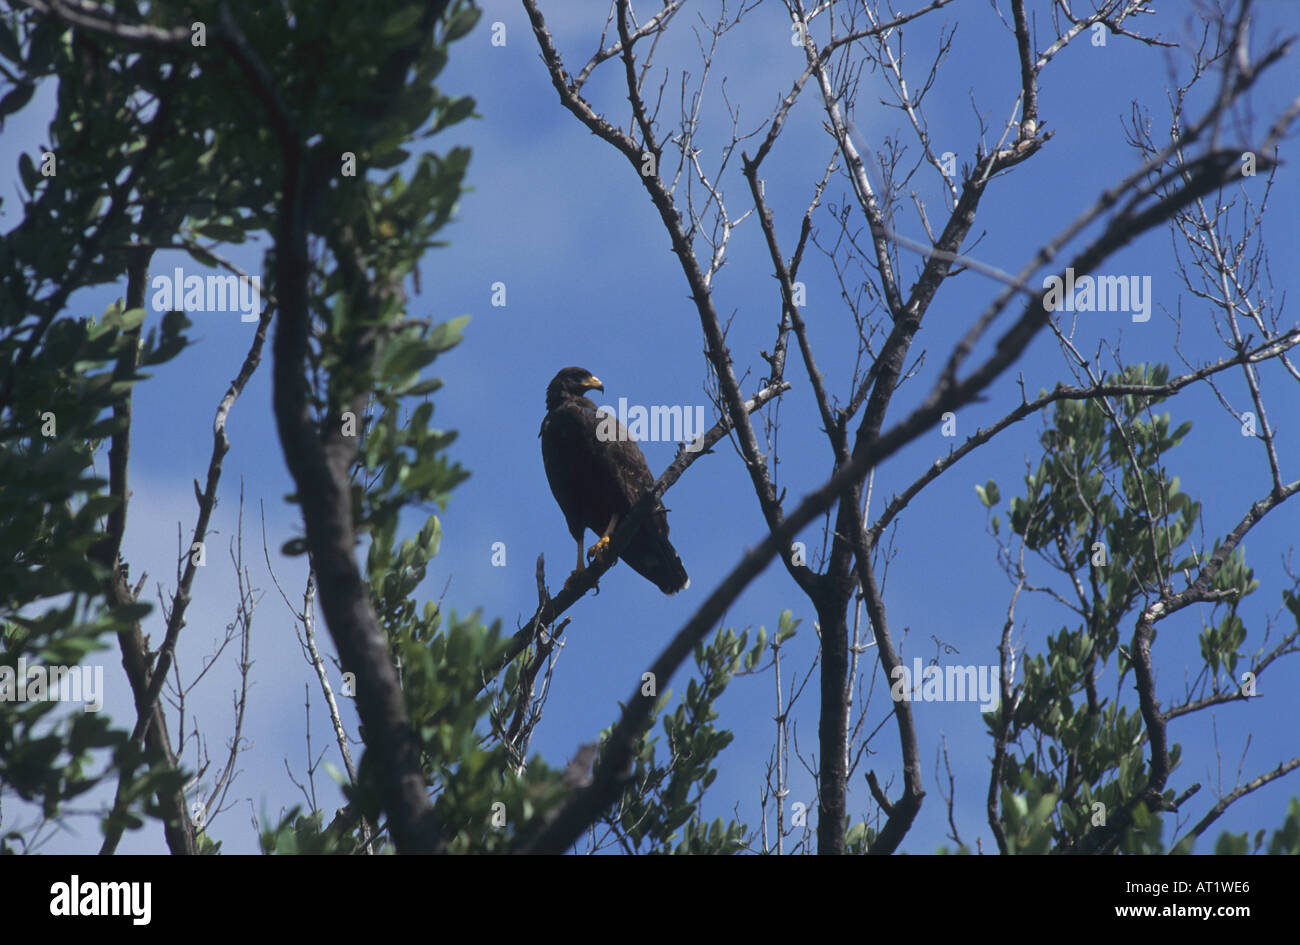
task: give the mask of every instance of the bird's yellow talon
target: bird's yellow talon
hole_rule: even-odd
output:
[[[594,561],[602,557],[605,553],[610,543],[610,537],[606,536],[601,538],[592,546],[587,551],[587,556],[589,561]]]

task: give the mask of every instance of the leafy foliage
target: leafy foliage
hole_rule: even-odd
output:
[[[122,404],[142,375],[123,376],[116,366],[139,350],[151,364],[168,360],[183,343],[179,335],[182,319],[164,327],[164,338],[139,339],[140,309],[123,312],[119,302],[100,319],[68,319],[55,322],[22,371],[5,374],[10,397],[0,416],[0,602],[0,745],[0,782],[25,800],[38,804],[45,819],[59,818],[66,804],[122,771],[124,799],[139,801],[119,815],[130,828],[142,825],[142,815],[158,814],[151,797],[160,789],[179,786],[181,775],[129,746],[129,734],[98,713],[52,701],[16,701],[15,697],[49,667],[79,667],[93,673],[86,659],[153,609],[144,603],[109,608],[103,596],[106,571],[89,553],[105,536],[101,518],[119,505],[105,493],[106,480],[92,472],[98,443],[121,425],[111,412]],[[0,360],[15,364],[30,324],[7,308],[0,317]],[[25,842],[18,831],[0,837],[0,850]]]
[[[1131,661],[1120,634],[1146,600],[1178,576],[1198,573],[1201,563],[1188,544],[1201,509],[1166,470],[1164,457],[1187,436],[1190,422],[1173,428],[1169,414],[1153,415],[1156,399],[1130,394],[1118,399],[1114,417],[1094,401],[1059,401],[1043,438],[1044,458],[1025,480],[1025,495],[1009,500],[1011,531],[1082,593],[1080,626],[1063,627],[1046,641],[1046,651],[1023,659],[1023,682],[1015,688],[1014,703],[984,715],[995,738],[1005,725],[1008,754],[996,775],[1000,789],[1000,814],[1009,852],[1046,853],[1067,847],[1143,791],[1148,779],[1147,735],[1140,711],[1119,701],[1127,680],[1131,689]],[[1234,591],[1216,623],[1201,630],[1201,655],[1215,694],[1231,690],[1247,629],[1236,613],[1237,603],[1259,586],[1236,548],[1214,580],[1214,587]],[[1125,853],[1166,853],[1162,817],[1139,803],[1118,847]],[[1167,367],[1138,365],[1123,370],[1115,383],[1159,385],[1168,381]],[[995,483],[977,489],[982,504],[992,509],[1000,498]],[[1110,668],[1118,673],[1113,699],[1100,694],[1103,676]],[[1170,745],[1170,767],[1177,767],[1182,748]],[[1175,792],[1168,788],[1163,799],[1172,808]]]
[[[696,646],[693,657],[701,678],[689,680],[682,703],[662,720],[667,759],[657,752],[658,738],[646,735],[636,745],[634,770],[620,806],[605,820],[625,851],[637,853],[718,854],[739,852],[745,841],[746,825],[716,818],[707,824],[699,811],[704,793],[717,777],[715,761],[735,737],[730,731],[717,729],[713,722],[719,717],[714,705],[736,674],[757,665],[766,645],[766,632],[760,628],[753,646],[749,647],[747,630],[738,636],[733,629],[719,629],[710,643]],[[664,691],[651,717],[651,727],[671,701],[671,691]]]

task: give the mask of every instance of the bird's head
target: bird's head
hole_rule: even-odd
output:
[[[546,400],[548,410],[554,409],[562,399],[569,397],[583,397],[588,390],[604,390],[602,382],[587,370],[579,367],[567,367],[558,372],[548,386]]]

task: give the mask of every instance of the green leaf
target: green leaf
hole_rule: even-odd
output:
[[[8,27],[3,18],[0,18],[0,55],[17,64],[22,62],[22,55],[20,46],[14,34]]]
[[[19,157],[19,170],[24,186],[30,195],[34,195],[37,187],[42,179],[31,156],[24,151]]]
[[[187,245],[186,250],[193,259],[201,265],[215,269],[220,267],[219,261],[207,251],[196,245]]]
[[[308,550],[305,538],[297,537],[284,542],[281,548],[282,554],[291,557],[299,556],[305,554]]]
[[[29,81],[18,84],[0,99],[0,122],[6,116],[20,110],[30,101],[35,91],[35,84]]]
[[[430,334],[426,342],[434,352],[441,353],[453,347],[461,341],[464,329],[470,319],[470,315],[463,315],[437,325]]]
[[[410,158],[410,152],[400,147],[394,147],[382,153],[378,153],[368,162],[373,169],[385,170],[400,165]]]
[[[467,96],[458,99],[453,102],[442,111],[435,122],[432,131],[435,133],[458,123],[471,116],[476,102],[472,97]]]
[[[481,10],[473,6],[466,6],[455,13],[448,21],[446,25],[443,40],[448,43],[460,39],[469,33],[477,23],[481,15]]]
[[[245,231],[238,226],[217,222],[208,222],[197,229],[197,233],[204,238],[223,242],[239,244],[245,241]]]
[[[420,21],[424,11],[423,6],[419,4],[412,4],[389,16],[380,29],[380,36],[385,39],[393,39],[411,30]]]

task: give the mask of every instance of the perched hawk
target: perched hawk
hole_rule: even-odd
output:
[[[583,395],[591,389],[605,391],[602,382],[585,369],[570,366],[560,371],[548,385],[546,396],[547,413],[540,430],[543,461],[550,488],[564,514],[570,533],[577,542],[576,576],[584,569],[582,549],[584,532],[588,528],[601,537],[587,552],[591,558],[604,554],[616,528],[640,497],[652,489],[655,480],[641,451],[622,424],[607,418],[606,429],[617,428],[617,437],[598,437],[599,417],[595,403]],[[643,522],[620,558],[665,593],[670,595],[689,586],[688,575],[668,538],[669,530],[665,509],[661,503]]]

